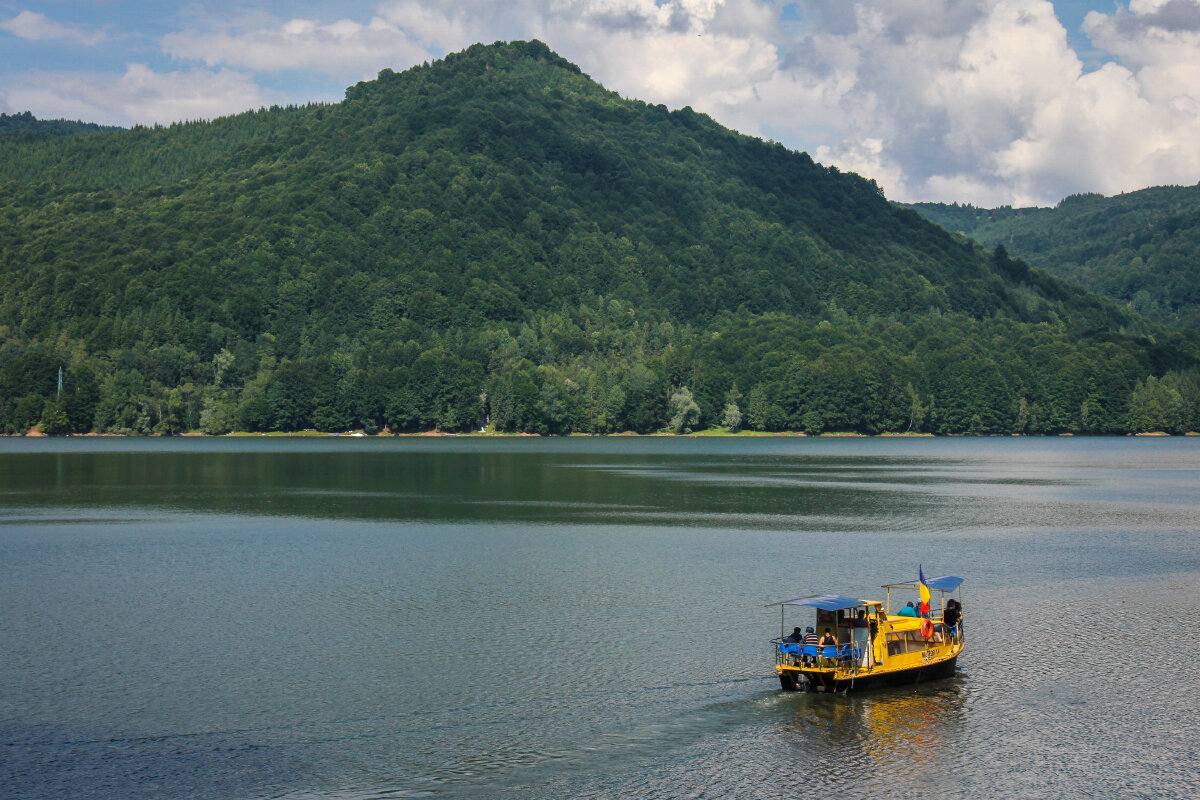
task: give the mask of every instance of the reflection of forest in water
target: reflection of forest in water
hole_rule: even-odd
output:
[[[916,456],[883,460],[847,454],[835,457],[797,452],[784,457],[764,457],[734,441],[720,457],[703,459],[676,452],[621,453],[616,442],[611,453],[551,451],[557,442],[530,442],[528,447],[510,448],[499,442],[447,442],[416,448],[379,439],[342,446],[285,445],[248,439],[233,451],[214,450],[209,442],[197,443],[196,451],[166,441],[142,451],[110,452],[81,445],[77,451],[22,454],[19,469],[8,470],[0,462],[0,481],[28,507],[66,504],[79,507],[143,506],[192,511],[318,518],[514,521],[664,525],[725,524],[791,529],[811,524],[825,529],[863,528],[895,529],[900,517],[921,515],[947,485],[928,457]],[[964,513],[972,507],[976,518],[988,517],[984,496],[959,504]],[[680,446],[663,440],[663,449]]]

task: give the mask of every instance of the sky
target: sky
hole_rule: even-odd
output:
[[[263,106],[341,100],[346,87],[388,68],[399,71],[476,43],[538,38],[606,87],[626,97],[704,112],[728,127],[810,153],[816,160],[875,179],[892,200],[958,202],[987,207],[1051,205],[1076,192],[1115,194],[1155,185],[1194,184],[1200,179],[1200,0],[519,0],[341,0],[183,0],[0,0],[0,111],[128,126],[213,118]]]

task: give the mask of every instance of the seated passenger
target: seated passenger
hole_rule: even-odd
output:
[[[831,629],[827,627],[822,638],[821,638],[818,645],[822,648],[831,646],[836,647],[837,643],[837,639],[832,633]],[[832,662],[832,658],[826,656],[822,649],[821,657],[827,662]]]
[[[898,616],[917,617],[918,615],[913,603],[910,600],[907,605],[898,612]]]
[[[792,633],[782,640],[785,643],[802,643],[803,635],[799,627],[795,627]]]
[[[803,639],[803,646],[819,646],[820,637],[815,632],[813,626],[807,626]],[[809,656],[804,656],[805,663],[813,663]]]

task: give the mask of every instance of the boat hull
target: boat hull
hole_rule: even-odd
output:
[[[833,672],[811,671],[782,671],[779,676],[782,688],[789,691],[830,692],[860,691],[891,686],[916,684],[953,676],[956,670],[957,654],[950,658],[934,663],[902,669],[874,671],[845,678],[835,677]]]

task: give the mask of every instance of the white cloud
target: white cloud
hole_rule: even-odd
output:
[[[1085,20],[1085,29],[1096,44],[1115,56],[1119,62],[1133,72],[1149,98],[1158,104],[1168,103],[1179,97],[1200,97],[1200,3],[1172,0],[1143,14],[1117,13],[1109,16],[1091,12]]]
[[[478,24],[483,18],[479,14],[471,13],[470,3],[449,3],[433,6],[414,0],[406,0],[402,2],[384,2],[377,11],[381,19],[405,31],[415,39],[433,50],[444,52],[462,48],[478,40],[488,28],[488,24]],[[513,19],[522,19],[521,9],[513,7]],[[458,8],[446,8],[454,5]]]
[[[1082,65],[1069,46],[1051,5],[1043,0],[865,0],[848,7],[833,0],[804,2],[804,19],[789,41],[779,43],[781,58],[755,86],[757,121],[787,136],[786,143],[813,151],[817,158],[877,179],[895,199],[950,199],[992,203],[1031,199],[1001,157],[1026,135],[1039,110],[1082,75]],[[699,106],[726,121],[738,118],[738,109],[719,109],[703,102]]]
[[[0,86],[8,106],[14,110],[33,109],[38,117],[76,119],[116,125],[167,123],[184,120],[209,119],[265,105],[268,101],[249,77],[229,70],[218,71],[194,70],[159,73],[142,64],[133,63],[120,75],[98,73],[28,73],[9,80]]]
[[[1017,144],[1009,154],[1016,172],[1029,173],[1027,162],[1042,163],[1052,159],[1079,164],[1078,173],[1091,176],[1086,189],[1110,193],[1169,183],[1195,183],[1200,176],[1200,4],[1192,0],[1134,0],[1127,10],[1121,8],[1111,14],[1089,13],[1083,26],[1095,45],[1114,56],[1115,61],[1079,80],[1072,95],[1059,106],[1047,108],[1024,141]]]
[[[89,32],[81,28],[56,22],[39,13],[26,10],[19,13],[16,17],[0,23],[0,30],[5,30],[22,39],[37,41],[44,40],[62,40],[90,46],[103,42],[106,38],[105,33],[97,31]]]
[[[947,3],[912,0],[863,0],[849,9],[834,0],[814,0],[805,4],[805,21],[789,43],[779,68],[756,86],[756,120],[788,135],[787,143],[811,150],[820,159],[877,179],[893,198],[972,201],[983,205],[1052,203],[1075,191],[1119,192],[1162,183],[1194,183],[1200,176],[1200,12],[1192,0],[1147,1],[1111,15],[1091,14],[1087,28],[1095,43],[1116,59],[1096,72],[1086,72],[1048,2],[1041,0],[975,0]],[[738,110],[721,108],[699,103],[724,121],[737,121]]]
[[[365,24],[343,19],[324,25],[306,19],[294,19],[272,28],[236,33],[220,31],[214,33],[182,32],[169,34],[162,39],[163,50],[176,58],[200,61],[210,66],[222,64],[262,71],[308,69],[334,75],[352,75],[373,74],[383,67],[395,63],[407,66],[430,57],[429,53],[411,40],[405,32],[379,16]]]
[[[778,55],[774,45],[761,38],[728,36],[718,33],[699,34],[662,29],[653,32],[613,31],[600,38],[586,27],[569,23],[555,25],[556,36],[572,44],[568,57],[583,63],[589,72],[608,87],[624,95],[677,107],[689,105],[708,111],[741,108],[754,102],[755,84],[770,78],[778,63]]]

